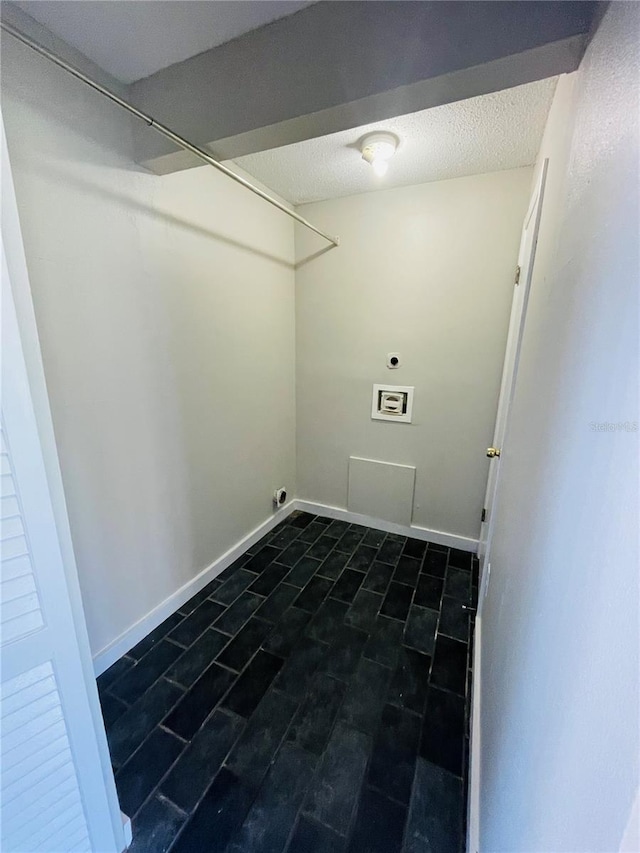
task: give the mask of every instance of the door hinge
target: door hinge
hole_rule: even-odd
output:
[[[485,522],[486,520],[486,508],[483,508],[481,516],[481,522]]]
[[[520,265],[516,265],[515,276],[515,283],[516,287],[519,284],[521,272],[521,269]]]

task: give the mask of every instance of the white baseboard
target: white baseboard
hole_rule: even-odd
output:
[[[479,853],[480,849],[479,824],[480,802],[481,717],[481,656],[482,642],[481,617],[477,616],[474,637],[471,721],[470,745],[469,788],[467,823],[467,853]]]
[[[93,656],[93,663],[96,676],[100,675],[148,634],[230,565],[248,549],[296,509],[296,501],[291,500],[220,557],[181,587],[101,650]]]
[[[478,545],[478,540],[412,525],[406,526],[350,512],[344,509],[297,499],[290,501],[220,557],[148,613],[101,650],[93,658],[94,670],[97,677],[218,575],[255,543],[296,509],[327,517],[364,525],[388,532],[395,533],[475,553]]]
[[[387,532],[407,536],[445,546],[457,548],[466,551],[476,553],[478,546],[478,540],[414,525],[407,526],[351,512],[345,509],[298,499],[294,500],[295,508],[314,514],[363,525]]]

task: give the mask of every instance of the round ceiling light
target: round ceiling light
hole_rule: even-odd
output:
[[[362,154],[362,158],[371,165],[376,175],[381,177],[387,172],[389,159],[394,155],[398,146],[399,140],[394,134],[387,132],[375,132],[364,137],[361,141],[360,146]]]

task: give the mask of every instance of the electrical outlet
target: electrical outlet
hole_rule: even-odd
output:
[[[286,503],[287,493],[285,488],[279,488],[274,491],[273,496],[273,502],[276,507],[281,507]]]

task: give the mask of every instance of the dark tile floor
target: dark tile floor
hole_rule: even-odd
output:
[[[98,684],[122,811],[133,818],[133,853],[384,853],[459,853],[464,850],[471,645],[478,579],[478,561],[468,553],[329,519],[294,513],[98,678]]]

